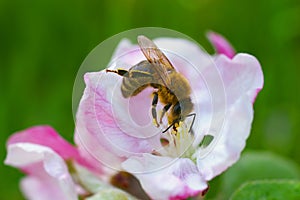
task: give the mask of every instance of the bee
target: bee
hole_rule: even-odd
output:
[[[169,128],[173,127],[175,131],[180,121],[182,121],[186,118],[192,116],[193,118],[190,128],[192,128],[196,114],[192,113],[194,106],[191,99],[191,88],[186,78],[181,73],[177,72],[171,63],[162,51],[147,37],[142,35],[137,38],[139,46],[146,59],[133,66],[128,70],[122,69],[121,68],[114,70],[106,69],[106,72],[113,72],[123,77],[121,88],[121,91],[124,98],[135,96],[148,87],[152,87],[154,90],[151,111],[154,124],[158,127],[162,124],[162,120],[167,112],[168,126],[162,133],[166,132]],[[158,124],[156,108],[158,101],[164,106]]]

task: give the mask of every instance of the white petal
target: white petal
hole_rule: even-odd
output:
[[[198,168],[202,175],[206,180],[210,180],[221,173],[238,160],[241,152],[245,146],[246,140],[250,133],[252,118],[253,120],[253,114],[252,103],[245,97],[239,99],[235,104],[235,105],[230,108],[226,114],[224,121],[224,125],[221,131],[220,136],[214,145],[211,151],[203,157],[199,155],[197,162]]]
[[[222,55],[216,57],[216,64],[223,80],[226,99],[222,104],[221,100],[213,113],[215,117],[212,118],[208,133],[215,137],[213,141],[206,150],[199,149],[196,155],[198,158],[197,162],[199,169],[206,180],[209,180],[222,172],[238,160],[239,156],[245,145],[246,140],[250,133],[251,125],[253,118],[253,103],[256,96],[263,86],[263,76],[260,65],[256,58],[247,54],[238,54],[232,59],[227,58],[226,56]]]

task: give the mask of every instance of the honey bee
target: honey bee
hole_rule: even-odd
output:
[[[142,61],[133,66],[129,70],[121,69],[112,70],[107,68],[105,72],[113,72],[123,77],[121,88],[121,91],[124,98],[135,96],[144,90],[145,88],[150,87],[154,88],[151,111],[154,124],[158,127],[162,122],[163,117],[167,112],[168,126],[163,132],[164,133],[172,126],[175,130],[179,123],[179,122],[192,115],[193,119],[190,128],[192,128],[196,114],[192,113],[194,106],[191,100],[191,88],[187,80],[183,75],[176,71],[172,64],[160,49],[148,38],[142,35],[137,38],[140,48],[147,60]],[[156,108],[158,101],[164,105],[158,124]]]

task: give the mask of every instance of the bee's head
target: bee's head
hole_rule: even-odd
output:
[[[179,101],[173,106],[169,116],[168,117],[168,123],[171,124],[175,122],[176,121],[182,120],[184,118],[192,112],[193,108],[194,107],[190,97],[184,99]]]

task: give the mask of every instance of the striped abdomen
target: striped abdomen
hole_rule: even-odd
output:
[[[146,61],[142,61],[136,65],[135,65],[129,69],[128,74],[128,75],[123,76],[123,80],[122,82],[121,89],[122,95],[126,98],[137,95],[138,94],[152,83],[155,83],[153,77],[155,72],[153,68],[153,64],[152,64],[145,60]]]

